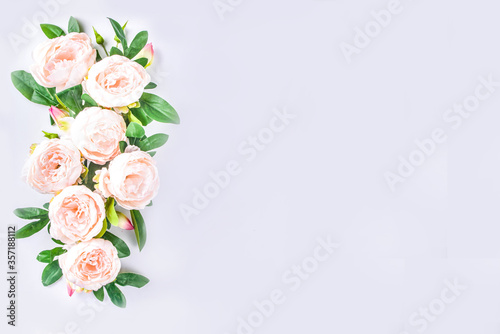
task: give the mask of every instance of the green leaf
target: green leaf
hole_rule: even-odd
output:
[[[151,152],[146,152],[152,157],[154,157],[155,156],[157,152],[155,151],[149,151]]]
[[[125,56],[130,59],[134,57],[144,48],[147,43],[148,39],[148,32],[146,31],[140,31],[134,38],[130,44],[130,46],[125,52]]]
[[[173,107],[166,101],[160,97],[156,95],[148,93],[143,93],[142,97],[139,99],[141,107],[150,118],[159,122],[179,124],[180,122],[179,117],[177,113]]]
[[[88,172],[85,178],[84,183],[90,190],[94,191],[95,189],[95,184],[93,181],[93,179],[97,171],[103,168],[103,166],[95,164],[96,163],[90,162],[89,161]]]
[[[42,130],[43,134],[44,132],[44,137],[49,138],[47,139],[52,139],[59,138],[59,135],[55,133],[50,133]]]
[[[75,115],[79,113],[83,108],[82,92],[82,88],[81,84],[74,86],[57,93],[58,98],[70,109],[75,112]]]
[[[42,30],[46,36],[50,39],[56,38],[65,35],[64,31],[59,27],[55,25],[49,24],[40,24]]]
[[[143,140],[139,143],[139,148],[144,151],[149,151],[160,147],[166,143],[169,137],[168,135],[160,133],[161,134],[156,134],[149,137]]]
[[[142,66],[145,67],[147,65],[148,61],[148,59],[144,57],[140,58],[133,60],[138,63]]]
[[[141,138],[145,135],[145,131],[143,127],[140,125],[134,122],[133,122],[129,124],[126,130],[126,136],[128,137],[137,138]]]
[[[147,233],[145,223],[140,211],[136,210],[131,210],[130,212],[134,228],[135,233],[139,248],[142,252],[142,250],[145,245],[147,237]]]
[[[49,222],[49,218],[48,217],[46,218],[42,218],[39,220],[28,224],[24,226],[16,232],[16,238],[20,239],[28,237],[38,232],[44,228]]]
[[[47,218],[48,216],[48,211],[44,209],[32,207],[29,207],[25,208],[19,208],[14,210],[14,214],[18,217],[22,219],[29,219],[27,220],[36,219]]]
[[[36,82],[31,74],[27,72],[22,70],[18,70],[11,73],[11,79],[14,85],[19,92],[29,100],[35,103],[44,105],[49,106],[58,105],[57,101],[53,95],[56,90],[46,88],[40,85]]]
[[[138,274],[132,273],[121,273],[117,276],[116,280],[116,284],[123,286],[131,286],[139,288],[141,288],[147,284],[148,284],[150,280],[146,277]]]
[[[52,262],[51,257],[51,251],[49,250],[44,250],[39,253],[36,259],[40,262],[44,263],[48,263]]]
[[[127,146],[127,143],[125,141],[121,141],[119,142],[120,152],[122,153],[124,152]]]
[[[106,231],[102,237],[102,239],[104,239],[110,241],[115,247],[117,249],[119,258],[121,258],[128,257],[130,254],[130,250],[126,243],[123,240],[107,231]]]
[[[66,245],[64,243],[59,240],[52,238],[51,237],[52,241],[53,241],[57,244],[62,245]]]
[[[131,108],[130,110],[133,115],[145,126],[152,122],[152,120],[146,113],[143,108],[139,107],[137,108]]]
[[[115,209],[114,203],[115,201],[113,197],[109,197],[105,203],[106,217],[111,224],[115,226],[118,226],[118,217],[116,212]]]
[[[36,259],[40,262],[47,263],[53,262],[55,257],[65,253],[67,251],[61,247],[57,247],[50,250],[45,250],[39,253]]]
[[[98,50],[96,48],[96,62],[98,62],[102,60],[102,58]]]
[[[124,30],[120,24],[116,21],[108,17],[114,30],[116,35],[119,39],[122,45],[124,51],[126,52],[127,48],[127,43],[125,35]]]
[[[81,99],[85,102],[84,104],[84,108],[91,107],[97,107],[98,105],[97,103],[90,95],[86,94],[82,94]]]
[[[142,125],[142,124],[139,119],[136,118],[133,113],[129,112],[126,114],[128,117],[129,122],[134,122],[140,125]]]
[[[145,89],[153,89],[157,87],[157,84],[153,83],[155,82],[151,82],[147,84],[144,88]]]
[[[47,211],[49,209],[50,203],[51,202],[46,202],[48,203],[43,204],[43,209],[44,207]]]
[[[146,206],[149,207],[153,206],[153,201],[149,201],[151,202]]]
[[[126,307],[126,299],[121,290],[117,287],[115,283],[110,283],[105,286],[105,287],[109,297],[113,304],[119,307],[124,308]]]
[[[69,20],[68,27],[68,32],[70,33],[74,32],[79,33],[81,32],[80,26],[78,22],[75,18],[71,16]]]
[[[104,299],[104,288],[102,287],[98,290],[94,290],[93,293],[98,300],[102,302]]]
[[[43,271],[42,274],[42,283],[44,286],[48,286],[54,283],[59,280],[62,276],[62,271],[59,265],[59,264],[58,260],[55,260],[47,265]]]
[[[112,48],[111,46],[110,53],[111,57],[113,55],[119,55],[123,56],[123,52],[119,49],[118,48],[113,46]]]

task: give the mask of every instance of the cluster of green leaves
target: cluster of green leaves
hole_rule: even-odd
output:
[[[166,101],[162,98],[156,95],[150,93],[144,92],[139,100],[139,104],[136,108],[131,108],[131,112],[143,125],[147,125],[153,121],[153,120],[164,123],[168,123],[179,124],[180,120],[178,115],[174,108]]]
[[[58,281],[62,276],[62,271],[59,265],[59,261],[55,259],[58,256],[63,254],[67,251],[61,247],[57,247],[50,250],[45,250],[39,253],[37,257],[37,261],[44,263],[48,263],[47,264],[42,273],[42,283],[44,286],[48,286]]]
[[[115,281],[108,284],[100,289],[93,292],[96,298],[100,301],[104,301],[104,288],[107,292],[109,297],[113,304],[119,307],[124,308],[126,307],[126,298],[117,285],[124,286],[130,286],[138,288],[142,288],[144,286],[149,283],[149,279],[144,276],[138,274],[132,273],[119,273]]]
[[[25,208],[19,208],[14,210],[14,214],[18,217],[22,219],[29,220],[36,220],[27,224],[20,229],[16,231],[16,238],[19,239],[28,237],[40,231],[49,223],[48,210],[40,208],[30,207]]]
[[[155,152],[149,152],[160,147],[164,145],[168,141],[169,135],[162,133],[155,134],[148,137],[146,136],[144,128],[139,124],[135,122],[130,122],[128,126],[126,131],[126,135],[131,145],[137,146],[143,151],[150,153],[150,155],[154,156]],[[122,152],[123,152],[127,146],[127,142],[120,142],[120,148]]]
[[[86,94],[82,94],[82,88],[81,84],[69,88],[58,93],[55,92],[55,88],[47,88],[42,86],[37,83],[31,74],[23,70],[19,70],[11,73],[11,80],[18,91],[30,101],[39,104],[47,106],[56,106],[69,112],[72,117],[76,117],[77,114],[86,107],[85,105],[86,101],[92,99]],[[84,100],[83,95],[86,95]]]
[[[26,208],[19,208],[14,211],[15,215],[22,219],[31,220],[35,220],[35,221],[27,224],[20,229],[16,231],[16,238],[20,239],[28,237],[38,232],[49,224],[48,210],[46,209],[31,207]],[[45,286],[52,284],[61,278],[62,273],[57,260],[54,260],[56,256],[63,254],[65,251],[62,247],[57,247],[51,250],[46,250],[39,253],[37,257],[37,260],[44,263],[48,263],[42,273],[42,284]]]

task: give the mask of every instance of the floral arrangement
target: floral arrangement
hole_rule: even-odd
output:
[[[116,46],[112,46],[108,52],[104,38],[94,29],[95,43],[83,32],[77,20],[71,16],[66,34],[60,27],[50,24],[41,24],[41,29],[49,39],[35,49],[30,73],[21,70],[11,73],[12,81],[17,90],[32,102],[49,107],[52,131],[43,131],[45,139],[38,144],[33,144],[23,172],[26,182],[38,192],[51,195],[52,199],[41,207],[18,208],[13,212],[20,218],[32,221],[16,231],[16,238],[26,238],[42,230],[47,226],[47,230],[56,247],[39,252],[37,260],[46,264],[41,277],[43,286],[51,285],[64,276],[70,297],[76,292],[92,292],[98,300],[103,301],[106,291],[111,301],[119,307],[126,307],[126,299],[117,285],[141,288],[150,280],[139,274],[121,272],[121,259],[130,255],[130,249],[124,241],[110,232],[111,227],[134,231],[140,251],[146,243],[146,226],[140,211],[151,204],[159,189],[159,174],[153,158],[155,150],[167,142],[169,136],[161,133],[146,136],[144,127],[153,121],[178,124],[180,119],[173,107],[161,97],[145,91],[156,87],[146,69],[152,63],[154,54],[152,44],[148,42],[148,31],[141,31],[128,44],[125,28],[113,19],[109,19],[115,35]]]

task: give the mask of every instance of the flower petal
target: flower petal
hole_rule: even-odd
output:
[[[67,288],[68,294],[70,297],[74,294],[75,290],[72,285],[68,280],[67,282]]]
[[[122,106],[124,107],[115,107],[113,108],[115,112],[119,113],[120,114],[125,114],[129,112],[129,110],[127,106]]]

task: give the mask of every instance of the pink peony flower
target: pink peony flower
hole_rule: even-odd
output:
[[[151,80],[150,76],[140,64],[123,56],[114,55],[105,58],[97,63],[89,70],[87,79],[82,83],[85,89],[88,93],[99,105],[110,108],[127,106],[138,101],[144,91],[144,88]]]
[[[111,242],[103,239],[91,239],[91,240],[78,243],[69,247],[67,252],[59,256],[59,264],[67,281],[81,288],[88,290],[98,290],[102,287],[115,280],[121,268],[121,263],[118,257],[116,248]]]
[[[104,197],[114,197],[118,204],[122,207],[129,210],[136,209],[143,209],[157,194],[159,187],[159,177],[155,162],[150,155],[142,151],[137,151],[129,153],[124,153],[117,156],[109,165],[109,169],[104,168],[99,172],[98,181],[98,188]]]
[[[126,125],[123,117],[112,111],[107,109],[102,109],[98,107],[92,107],[85,109],[79,113],[72,124],[70,132],[72,141],[77,147],[85,158],[97,164],[102,165],[116,157],[120,153],[119,142],[126,140],[125,131],[126,133]]]
[[[69,140],[63,139],[51,139],[36,146],[25,165],[24,170],[25,179],[28,184],[41,193],[55,193],[62,190],[66,187],[76,184],[83,171],[83,166],[81,162],[81,155],[77,148]]]
[[[96,50],[92,48],[91,39],[84,33],[71,33],[67,35],[51,39],[40,45],[35,49],[33,54],[34,62],[30,69],[35,80],[41,85],[45,87],[56,87],[56,91],[58,92],[81,83],[87,74],[90,67],[95,63],[96,57]]]
[[[105,218],[105,206],[102,197],[95,193],[85,186],[71,186],[66,188],[52,199],[49,206],[49,217],[51,222],[50,233],[52,237],[61,241],[66,244],[72,244],[79,241],[87,241],[99,234],[103,227],[103,221]]]

